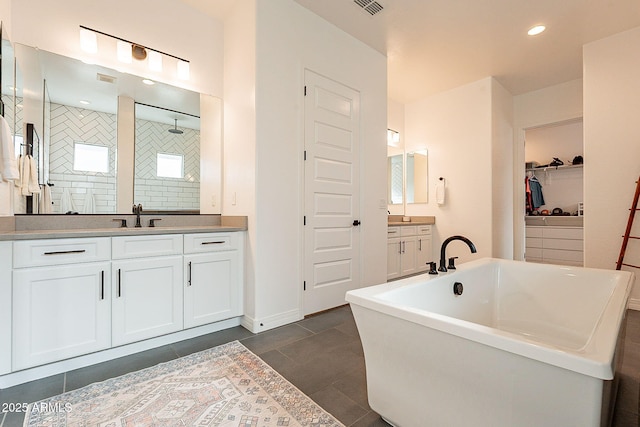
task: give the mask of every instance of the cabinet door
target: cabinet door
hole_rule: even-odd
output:
[[[412,237],[404,237],[402,240],[401,270],[401,276],[413,274],[417,272],[416,267],[417,241],[416,236]]]
[[[182,256],[172,256],[112,262],[113,280],[113,308],[112,341],[114,346],[125,344],[181,330],[183,326],[183,296],[181,283],[183,275],[182,264]]]
[[[0,242],[0,375],[11,372],[11,353],[12,345],[11,341],[12,333],[12,272],[11,268],[12,260],[12,242],[8,241]]]
[[[417,238],[416,263],[416,271],[425,271],[429,269],[427,263],[433,261],[437,262],[437,260],[433,259],[432,240],[430,235],[418,235]]]
[[[388,238],[387,261],[387,280],[392,279],[400,277],[401,253],[401,240],[398,238]]]
[[[185,256],[184,317],[184,324],[185,328],[193,327],[234,317],[242,314],[242,285],[239,279],[239,256],[237,251],[225,251]]]
[[[44,267],[13,270],[13,371],[109,348],[111,340],[110,262],[52,267]]]

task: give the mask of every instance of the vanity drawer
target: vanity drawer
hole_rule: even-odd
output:
[[[187,254],[235,250],[239,248],[239,237],[237,233],[207,233],[199,234],[184,234],[184,253]]]
[[[420,235],[429,235],[432,233],[431,229],[431,225],[420,225],[422,226],[417,226],[417,234]]]
[[[14,241],[13,246],[14,255],[13,257],[13,267],[16,268],[59,265],[101,261],[108,261],[110,258],[111,246],[109,237],[101,238],[54,239]]]
[[[183,251],[183,235],[146,235],[144,236],[124,236],[112,238],[112,259],[126,259],[144,257],[175,255],[181,255]]]
[[[388,238],[399,237],[400,235],[400,227],[394,226],[396,227],[388,227]]]
[[[417,230],[416,226],[404,226],[400,227],[400,235],[403,236],[414,236],[417,234]]]

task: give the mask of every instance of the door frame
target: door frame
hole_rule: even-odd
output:
[[[525,139],[526,131],[549,126],[561,125],[583,120],[584,116],[583,112],[572,114],[563,117],[558,117],[553,120],[546,120],[521,124],[516,127],[516,136],[514,144],[514,172],[513,181],[514,203],[513,234],[514,238],[513,247],[513,256],[514,260],[524,261],[525,247],[525,190],[522,184],[526,173],[525,160]]]
[[[301,84],[299,100],[301,106],[299,119],[300,127],[298,130],[299,140],[298,148],[299,152],[299,180],[302,184],[299,190],[299,216],[300,220],[299,225],[299,234],[300,236],[299,245],[302,255],[299,260],[299,284],[298,303],[300,318],[305,318],[304,295],[303,284],[305,276],[305,264],[306,260],[305,255],[306,242],[305,235],[305,226],[303,222],[303,218],[305,214],[306,191],[305,172],[305,161],[304,157],[305,149],[305,94],[304,89],[306,85],[305,73],[309,71],[327,79],[349,88],[362,94],[361,90],[329,76],[325,73],[303,64],[300,68],[300,78]],[[359,164],[358,179],[362,187],[364,168],[362,163],[363,137],[362,102],[362,96],[360,99],[360,114],[358,148],[360,153],[358,159]],[[360,249],[357,255],[358,267],[360,270],[359,281],[361,286],[362,282],[363,250],[362,245],[363,241],[362,236],[367,225],[359,225],[359,232],[357,236]],[[359,205],[361,219],[363,215],[362,209],[365,205],[363,192],[361,186],[359,193],[355,198]]]

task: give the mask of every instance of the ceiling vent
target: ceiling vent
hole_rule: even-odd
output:
[[[375,15],[383,10],[383,6],[381,4],[374,0],[354,0],[354,2],[372,16]]]
[[[112,84],[116,82],[117,78],[115,77],[99,73],[97,73],[97,80],[103,82]]]

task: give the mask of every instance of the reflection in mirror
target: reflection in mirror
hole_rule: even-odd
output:
[[[143,104],[135,103],[136,124],[134,194],[135,203],[141,203],[146,211],[152,210],[175,211],[198,211],[200,195],[200,136],[198,116]]]
[[[124,98],[131,99],[143,104],[156,106],[162,111],[169,109],[185,113],[159,119],[145,116],[142,111],[139,118],[164,125],[154,144],[158,144],[168,134],[167,128],[186,129],[182,138],[190,137],[199,127],[199,119],[196,125],[185,123],[184,117],[199,116],[200,94],[172,86],[147,80],[139,77],[22,45],[21,56],[38,58],[39,81],[23,89],[31,94],[39,84],[38,92],[42,93],[44,85],[44,100],[40,100],[40,123],[44,123],[43,136],[43,164],[39,172],[46,182],[52,184],[46,187],[51,194],[50,213],[63,213],[70,212],[103,214],[130,213],[131,201],[117,211],[116,205],[117,193],[124,188],[134,189],[134,182],[124,182],[123,174],[116,174],[116,159],[125,152],[133,156],[134,141],[117,140],[118,126],[134,125],[133,113],[123,121],[122,113],[118,118],[118,100]],[[151,188],[145,208],[155,206],[158,210],[177,209],[197,210],[199,204],[184,205],[178,200],[190,191],[173,192],[178,198],[170,199],[170,194],[164,190],[164,184],[150,183]],[[199,150],[192,147],[183,152],[185,178],[188,173],[194,182],[199,181],[199,171],[190,168],[193,163],[199,164]],[[16,132],[23,127],[17,123],[21,118],[16,114]],[[157,196],[163,203],[154,205],[151,201]],[[175,151],[165,150],[169,155]],[[135,172],[140,176],[146,172]]]
[[[427,150],[420,150],[422,151],[408,152],[406,155],[406,195],[407,203],[411,203],[415,204],[420,203],[427,203],[428,174],[427,168],[428,164]]]
[[[403,158],[402,154],[388,156],[388,172],[389,204],[403,204]]]

